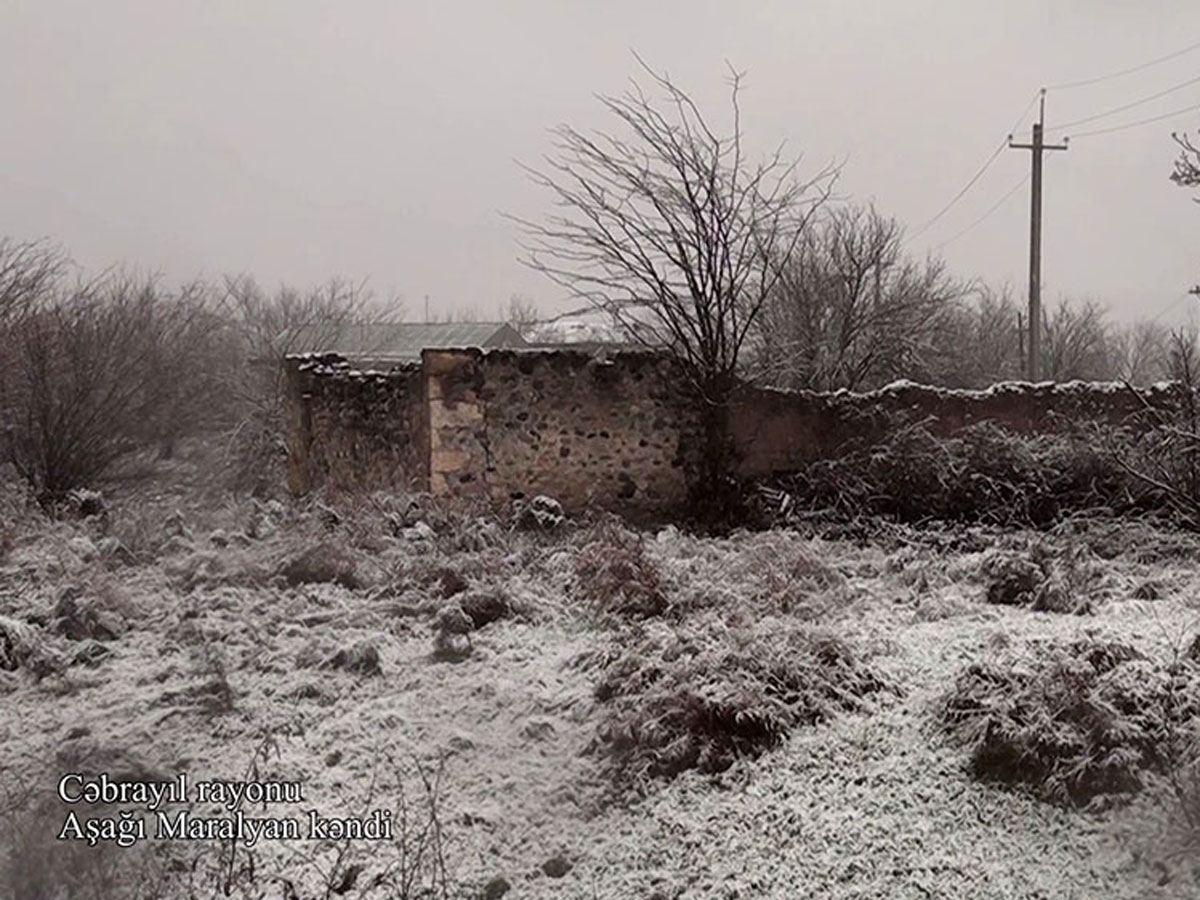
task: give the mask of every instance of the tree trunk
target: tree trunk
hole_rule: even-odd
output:
[[[698,455],[697,478],[692,487],[691,507],[693,516],[702,524],[720,527],[737,524],[745,511],[737,476],[736,454],[731,427],[731,407],[733,384],[731,379],[721,379],[700,392],[700,436],[703,444]]]

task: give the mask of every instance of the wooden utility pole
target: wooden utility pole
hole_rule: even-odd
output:
[[[1032,165],[1029,288],[1029,336],[1026,374],[1029,381],[1036,381],[1039,376],[1042,319],[1040,297],[1042,191],[1042,151],[1047,150],[1067,150],[1066,138],[1062,144],[1047,144],[1043,143],[1045,92],[1045,87],[1041,91],[1039,106],[1039,121],[1033,124],[1031,144],[1015,144],[1009,134],[1009,148],[1030,150]]]

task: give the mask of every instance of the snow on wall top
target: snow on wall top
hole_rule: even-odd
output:
[[[415,372],[421,368],[421,361],[405,360],[388,360],[389,368],[385,369],[368,368],[360,369],[352,367],[346,358],[339,353],[316,352],[290,355],[284,358],[287,362],[296,364],[298,371],[322,377],[336,377],[352,379],[384,379],[393,374]]]
[[[1095,382],[1076,380],[1065,382],[1032,382],[1011,380],[997,383],[983,389],[949,388],[900,379],[871,391],[851,391],[845,388],[827,392],[773,388],[755,388],[759,393],[772,396],[818,399],[833,403],[863,404],[925,400],[977,402],[1023,396],[1074,401],[1127,394],[1132,386],[1122,382]],[[388,368],[356,368],[340,353],[303,353],[288,356],[287,360],[298,363],[298,370],[318,376],[377,380],[420,370],[423,364],[420,360],[377,360],[387,364]],[[438,348],[438,352],[470,352],[483,356],[502,354],[553,358],[580,356],[614,358],[633,356],[658,355],[661,351],[637,347],[577,348],[568,343],[557,347],[485,348],[472,347]],[[1181,389],[1177,382],[1163,381],[1133,389],[1149,401],[1169,398]]]
[[[852,391],[844,388],[829,392],[770,388],[759,389],[765,393],[863,403],[901,399],[915,395],[931,399],[974,401],[984,401],[1001,397],[1030,396],[1078,399],[1087,396],[1112,396],[1128,393],[1131,386],[1123,382],[1096,382],[1076,380],[1065,382],[1044,382],[1010,381],[998,382],[984,389],[953,388],[924,384],[905,379],[901,379],[870,391]],[[1141,395],[1147,397],[1165,397],[1175,393],[1181,388],[1177,382],[1161,381],[1146,387],[1133,388]]]

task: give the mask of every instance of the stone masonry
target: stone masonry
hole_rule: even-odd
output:
[[[695,479],[702,447],[697,404],[687,395],[672,359],[645,351],[425,349],[421,362],[362,372],[332,353],[288,358],[289,488],[298,495],[323,484],[341,488],[397,489],[502,502],[547,493],[572,511],[594,506],[633,515],[667,515],[686,501]],[[834,455],[849,442],[879,439],[898,420],[924,420],[935,433],[949,434],[975,422],[990,421],[1022,434],[1055,431],[1087,420],[1118,424],[1130,421],[1148,404],[1163,406],[1178,399],[1174,385],[1160,385],[1136,394],[1117,384],[1001,384],[984,391],[948,390],[900,382],[872,393],[793,393],[744,387],[733,400],[730,419],[739,475],[757,477],[797,470],[812,461]]]

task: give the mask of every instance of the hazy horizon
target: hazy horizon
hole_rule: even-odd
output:
[[[633,50],[688,91],[715,122],[727,122],[726,61],[746,73],[742,110],[747,143],[762,153],[784,140],[810,173],[831,160],[846,160],[838,191],[896,217],[913,231],[936,214],[989,157],[1041,85],[1089,79],[1145,63],[1200,41],[1200,7],[1063,0],[1055,3],[841,2],[731,4],[667,2],[462,4],[404,2],[106,3],[0,0],[0,93],[7,116],[0,152],[0,235],[58,240],[88,269],[122,262],[181,278],[248,272],[264,283],[310,284],[337,275],[368,281],[378,294],[401,294],[411,317],[455,312],[494,318],[514,293],[530,297],[546,314],[565,310],[562,290],[519,263],[516,229],[502,213],[538,219],[549,206],[516,163],[535,163],[550,147],[549,130],[562,122],[586,129],[609,125],[594,95],[621,91],[637,70]],[[1200,206],[1167,179],[1177,152],[1171,131],[1200,128],[1200,110],[1155,123],[1082,139],[1046,158],[1043,295],[1097,298],[1120,320],[1145,315],[1176,321],[1193,307],[1184,292],[1200,280]],[[1029,169],[1029,153],[1005,149],[964,199],[908,244],[913,255],[939,251],[956,274],[1011,285],[1023,297],[1028,263],[1028,186],[1019,189],[983,223],[937,250],[993,206]],[[1048,92],[1047,127],[1121,106],[1200,76],[1200,49],[1120,78]],[[1120,125],[1200,103],[1199,83],[1080,128]],[[1028,141],[1028,115],[1015,137]]]

